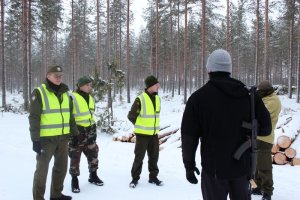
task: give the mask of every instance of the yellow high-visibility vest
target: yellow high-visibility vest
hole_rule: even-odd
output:
[[[86,100],[79,94],[75,92],[74,91],[71,95],[73,99],[73,114],[77,125],[84,126],[82,127],[87,127],[93,125],[95,122],[94,114],[95,108],[95,104],[94,100],[90,94],[89,97],[89,104],[87,104]]]
[[[41,95],[42,103],[42,110],[40,122],[40,137],[54,136],[68,134],[70,133],[70,102],[68,94],[66,92],[61,95],[62,101],[62,103],[60,103],[58,97],[52,92],[51,92],[47,89],[45,84],[42,84],[41,86],[37,88],[39,91]]]
[[[156,108],[154,111],[154,106],[150,98],[147,93],[143,92],[142,94],[137,97],[140,99],[141,104],[141,108],[140,113],[137,118],[136,121],[134,128],[134,132],[136,133],[148,135],[154,135],[158,133],[159,131],[160,121],[160,117],[159,117],[161,105],[160,104],[160,99],[158,95],[155,96],[155,102]]]

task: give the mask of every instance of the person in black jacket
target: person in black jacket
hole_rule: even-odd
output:
[[[195,161],[195,155],[200,139],[201,143],[201,151],[200,149],[202,170],[201,175],[201,187],[204,200],[226,200],[229,193],[230,200],[247,200],[249,192],[250,150],[246,151],[238,161],[233,158],[233,154],[246,139],[250,131],[242,127],[242,122],[251,122],[251,103],[249,93],[245,86],[241,81],[231,78],[232,66],[231,58],[228,52],[222,49],[218,49],[211,53],[208,59],[206,67],[209,74],[210,79],[206,84],[191,95],[186,105],[182,120],[181,128],[182,150],[183,161],[186,171],[186,177],[189,182],[193,184],[199,183],[194,173],[195,172],[199,173]],[[269,113],[261,99],[258,95],[255,95],[255,111],[259,129],[257,135],[264,136],[271,134],[271,122]]]

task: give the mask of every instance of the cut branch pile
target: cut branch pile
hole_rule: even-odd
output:
[[[161,128],[158,134],[159,143],[160,145],[166,142],[171,136],[172,135],[176,133],[179,129],[180,128],[171,128],[170,126],[166,126]],[[125,136],[124,135],[120,136],[113,137],[113,141],[130,142],[135,144],[136,138],[134,133],[130,133]]]
[[[273,145],[272,150],[271,149],[273,156],[273,162],[274,164],[283,165],[289,163],[292,165],[300,165],[300,161],[299,163],[300,158],[295,158],[296,154],[296,150],[291,146],[294,141],[289,137],[284,135],[277,137],[277,143]]]

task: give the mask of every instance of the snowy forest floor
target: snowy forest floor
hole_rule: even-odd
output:
[[[81,174],[79,178],[81,192],[77,194],[72,194],[70,186],[71,177],[68,173],[65,180],[64,194],[72,195],[74,200],[98,199],[107,200],[136,200],[140,199],[147,200],[166,200],[170,199],[177,200],[202,200],[200,184],[194,185],[188,183],[185,178],[185,170],[182,162],[181,155],[180,142],[176,139],[181,136],[179,131],[164,144],[164,148],[160,151],[159,166],[160,171],[159,178],[164,181],[164,186],[158,187],[148,183],[148,175],[147,156],[144,160],[143,170],[139,184],[134,190],[127,186],[131,180],[130,172],[134,156],[134,144],[112,141],[112,136],[99,131],[97,141],[99,145],[99,169],[98,173],[100,177],[104,182],[104,186],[101,187],[93,185],[88,182],[88,169],[86,158],[82,155],[81,168]],[[0,170],[0,193],[1,199],[9,200],[24,199],[32,199],[32,180],[36,162],[30,138],[28,120],[28,114],[17,114],[4,112],[0,112],[0,157],[1,161]],[[300,166],[292,166],[288,164],[286,165],[273,165],[274,181],[274,191],[273,200],[298,200],[300,195]],[[162,94],[162,110],[161,117],[162,125],[169,125],[175,128],[180,127],[181,118],[184,107],[181,95],[171,98],[168,95]],[[300,126],[300,105],[295,103],[295,99],[289,99],[282,95],[281,97],[283,108],[278,124],[282,123],[287,116],[293,116],[292,121],[299,125],[289,127],[289,130],[297,132]],[[118,121],[115,135],[120,135],[132,132],[132,126],[126,117],[131,104],[123,103],[115,103],[114,106],[115,117]],[[52,160],[49,169],[45,199],[49,199],[49,195],[51,176],[51,170],[53,165]],[[17,96],[10,96],[8,101],[13,105],[21,102],[21,97]],[[199,152],[196,160],[198,168],[201,168]],[[261,197],[254,196],[253,200],[259,200]]]

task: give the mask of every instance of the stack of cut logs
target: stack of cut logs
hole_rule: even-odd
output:
[[[300,165],[300,158],[295,158],[296,154],[296,150],[290,147],[293,141],[288,136],[282,135],[277,138],[277,144],[274,144],[272,148],[273,159],[273,163],[275,164],[282,165],[289,163],[292,165]]]
[[[163,130],[170,127],[171,126],[169,126],[161,128],[159,133],[158,134],[159,144],[162,144],[166,142],[172,134],[175,134],[179,129],[180,128],[173,129],[169,131],[166,131],[162,132],[162,130]],[[126,135],[128,136],[123,136],[113,137],[113,141],[129,142],[134,143],[135,143],[136,139],[135,135],[132,133],[128,134]]]

